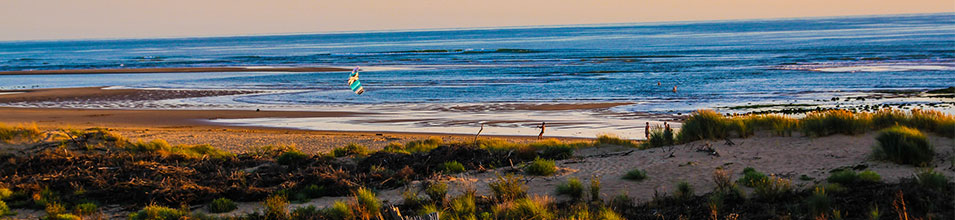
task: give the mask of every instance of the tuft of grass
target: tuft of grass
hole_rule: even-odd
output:
[[[925,135],[915,129],[902,126],[895,126],[881,130],[876,138],[877,144],[873,151],[874,156],[879,159],[891,161],[900,164],[925,165],[931,162],[935,154]]]
[[[624,218],[619,214],[610,209],[606,208],[602,208],[598,213],[595,219],[606,220],[623,220],[626,218]]]
[[[728,137],[730,131],[735,124],[728,120],[723,116],[716,112],[711,110],[698,110],[689,116],[683,123],[680,131],[677,135],[677,139],[681,142],[685,143],[697,140],[710,139],[716,139]],[[741,129],[737,125],[736,129]]]
[[[34,142],[38,140],[41,136],[43,132],[38,129],[35,123],[23,125],[13,126],[8,126],[4,124],[0,123],[0,142],[10,143],[16,141],[27,141]]]
[[[935,171],[931,169],[923,169],[918,173],[916,174],[917,180],[922,187],[929,188],[941,191],[948,187],[949,187],[949,179],[942,174]]]
[[[331,206],[323,210],[324,215],[329,219],[338,220],[346,220],[355,219],[355,216],[350,207],[345,203],[341,201],[335,201]]]
[[[451,162],[446,162],[440,165],[438,169],[444,173],[447,174],[452,174],[461,173],[466,171],[465,167],[460,163],[456,161],[449,161]]]
[[[431,182],[425,190],[426,195],[433,201],[439,203],[443,203],[447,197],[448,187],[446,183],[440,182]]]
[[[565,195],[569,197],[574,201],[580,201],[583,197],[583,186],[581,181],[577,178],[570,178],[565,182],[557,185],[556,190],[557,195]]]
[[[71,214],[65,214],[61,213],[61,214],[50,215],[44,218],[46,220],[82,220],[82,218],[78,216]]]
[[[220,213],[229,212],[233,210],[237,209],[237,204],[231,200],[227,198],[220,198],[213,200],[207,207],[210,213]]]
[[[778,177],[772,175],[767,178],[761,181],[756,182],[754,187],[754,191],[756,195],[762,198],[773,199],[779,198],[792,193],[792,184],[790,180]]]
[[[809,209],[812,216],[823,216],[829,212],[831,202],[829,198],[826,193],[826,189],[824,187],[820,187],[816,186],[814,190],[812,195],[809,196],[806,200],[806,204]]]
[[[358,144],[353,143],[346,145],[348,146],[333,149],[332,154],[334,157],[357,156],[367,156],[370,152],[366,146]]]
[[[129,220],[144,220],[167,219],[181,219],[189,217],[189,213],[185,211],[175,209],[163,206],[154,205],[150,205],[145,207],[141,210],[137,212],[131,213],[128,217]]]
[[[595,174],[590,180],[590,189],[591,201],[596,202],[601,200],[600,197],[600,192],[601,184],[599,179]]]
[[[174,146],[169,144],[164,140],[160,139],[156,139],[149,142],[137,141],[124,146],[126,150],[133,153],[150,154],[157,155],[165,157],[170,156],[180,156],[188,158],[198,158],[207,157],[219,159],[233,157],[234,154],[218,149],[209,145],[178,145]]]
[[[826,136],[834,134],[841,134],[852,135],[864,133],[871,127],[872,123],[871,114],[867,113],[854,113],[847,110],[826,110],[828,111],[809,112],[800,122],[802,128],[803,134],[810,136]]]
[[[438,137],[429,137],[428,139],[411,141],[404,145],[403,151],[404,150],[410,153],[428,152],[434,149],[443,144],[443,140]]]
[[[768,178],[765,174],[757,171],[754,168],[750,167],[746,167],[743,171],[744,176],[737,181],[738,183],[748,187],[755,187],[756,184],[760,182],[766,181]]]
[[[537,158],[528,165],[524,170],[528,175],[541,176],[550,176],[556,173],[556,166],[554,160],[549,160],[545,159]]]
[[[4,200],[10,198],[13,194],[13,193],[10,189],[6,188],[0,187],[0,200]]]
[[[859,179],[858,174],[852,170],[844,169],[843,170],[839,170],[832,173],[830,175],[827,179],[828,182],[832,183],[836,183],[845,185],[852,184],[858,181]]]
[[[622,178],[626,180],[637,181],[642,181],[646,179],[648,177],[645,170],[639,169],[635,169],[628,171]]]
[[[641,148],[644,149],[654,148],[673,145],[675,142],[672,130],[667,130],[662,127],[656,126],[651,128],[650,129],[650,134],[649,139],[641,144]]]
[[[6,203],[2,200],[0,200],[0,217],[10,215],[12,215],[16,213],[12,211],[11,210]]]
[[[285,152],[294,151],[300,151],[293,145],[282,145],[278,146],[272,145],[266,145],[268,146],[256,147],[252,148],[248,153],[250,156],[262,158],[275,158]]]
[[[640,146],[639,144],[634,142],[634,141],[624,139],[611,135],[599,135],[593,144],[598,145],[611,145],[622,146],[626,147],[639,148]]]
[[[473,195],[466,194],[459,197],[452,199],[450,203],[450,210],[449,214],[448,219],[476,219],[475,214],[477,210],[477,206]]]
[[[274,195],[266,198],[266,200],[262,203],[265,208],[265,214],[266,218],[271,219],[285,219],[289,216],[288,207],[288,202],[287,198],[283,195]]]
[[[75,205],[73,209],[73,214],[80,216],[89,216],[94,214],[98,212],[99,207],[96,204],[87,202],[88,203],[83,203]]]
[[[551,202],[549,197],[543,197],[523,198],[508,202],[501,203],[496,205],[492,208],[494,215],[497,219],[554,219],[554,214],[550,212],[549,206]]]
[[[502,202],[507,201],[511,201],[517,199],[526,197],[526,188],[523,182],[517,177],[512,174],[508,174],[505,176],[497,176],[497,180],[487,184],[493,193],[496,200]]]
[[[540,156],[544,158],[557,160],[568,159],[573,157],[575,149],[579,147],[572,144],[563,143],[558,140],[554,139],[549,139],[547,140],[530,144],[530,146],[536,149],[542,149]]]
[[[675,196],[680,199],[683,200],[687,200],[693,197],[694,195],[694,191],[693,187],[689,183],[684,181],[680,181],[677,185],[677,191],[675,192]]]
[[[381,207],[381,203],[374,193],[370,190],[363,187],[358,189],[355,193],[354,197],[356,198],[357,207],[356,207],[358,215],[361,219],[371,219],[379,215]]]
[[[303,165],[307,161],[310,156],[306,154],[299,151],[287,151],[282,153],[275,159],[278,164],[289,166],[296,166]]]
[[[318,209],[313,205],[308,205],[308,206],[296,208],[291,211],[290,215],[290,219],[307,219],[310,217],[314,218],[314,216],[321,216],[323,215],[322,211]]]

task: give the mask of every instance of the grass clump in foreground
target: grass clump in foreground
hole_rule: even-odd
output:
[[[925,135],[915,129],[902,126],[894,126],[880,131],[877,137],[877,145],[873,151],[874,156],[879,159],[891,161],[900,164],[925,165],[931,162],[935,154]]]
[[[647,179],[647,175],[645,170],[639,169],[634,169],[632,170],[627,172],[622,178],[626,180],[637,181],[641,181]]]
[[[550,176],[556,173],[556,166],[554,160],[550,160],[537,158],[528,165],[524,170],[528,175],[541,176]]]
[[[768,178],[765,174],[757,171],[751,167],[746,167],[743,171],[743,176],[737,182],[742,185],[749,187],[755,187],[759,183],[767,180]]]
[[[153,154],[165,157],[172,156],[182,156],[188,158],[196,158],[207,157],[221,159],[235,156],[234,154],[218,149],[209,145],[179,145],[173,146],[164,140],[160,139],[158,139],[148,142],[139,141],[130,143],[123,148],[126,150],[133,153]]]
[[[877,182],[881,181],[881,176],[873,171],[868,170],[858,173],[854,171],[846,169],[844,169],[832,173],[827,179],[828,182],[833,183],[843,184],[843,185],[859,183],[866,183]]]
[[[594,144],[597,145],[613,145],[629,147],[635,148],[639,148],[640,144],[633,142],[635,141],[627,140],[611,135],[601,135],[595,140]]]
[[[649,139],[644,142],[640,145],[642,149],[656,148],[658,147],[669,146],[675,144],[675,140],[672,131],[672,129],[668,130],[661,127],[657,126],[646,129],[650,129],[650,134]]]
[[[348,146],[333,149],[332,154],[335,157],[358,156],[367,156],[370,152],[366,146],[358,144],[353,143],[346,145]]]
[[[842,134],[851,135],[864,133],[870,129],[872,122],[870,113],[854,113],[847,110],[828,110],[823,111],[807,113],[806,117],[802,119],[800,123],[802,128],[803,134],[810,136],[826,136],[834,134]]]
[[[554,215],[551,211],[550,205],[552,201],[549,197],[543,196],[536,196],[534,197],[517,199],[517,200],[500,203],[496,205],[492,208],[494,215],[497,219],[554,219]]]
[[[144,220],[167,219],[179,219],[188,218],[190,215],[190,213],[185,211],[156,205],[145,206],[142,210],[130,214],[128,218],[130,220]]]
[[[213,200],[207,207],[210,213],[220,213],[229,212],[234,210],[237,209],[237,204],[231,200],[226,198],[220,198]]]
[[[493,182],[488,183],[489,188],[490,188],[494,195],[494,198],[498,201],[509,201],[517,199],[527,197],[526,188],[523,181],[517,177],[512,174],[508,174],[504,176],[497,176],[497,180]]]
[[[21,141],[19,140],[28,141],[35,141],[40,138],[43,132],[38,129],[35,123],[27,125],[12,126],[8,126],[4,124],[0,123],[0,142],[4,142]]]
[[[443,163],[439,166],[439,170],[446,174],[452,174],[461,173],[466,171],[465,167],[460,163],[456,161],[451,161]]]
[[[574,201],[580,201],[583,197],[583,192],[584,188],[582,182],[577,178],[570,178],[565,182],[557,185],[556,190],[557,195],[564,195],[570,197]]]

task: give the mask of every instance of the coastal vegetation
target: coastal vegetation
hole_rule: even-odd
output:
[[[14,214],[9,210],[20,208],[48,210],[49,219],[77,219],[103,212],[96,204],[128,204],[129,219],[177,219],[183,217],[203,219],[379,219],[396,209],[405,215],[427,215],[435,213],[447,219],[569,218],[582,219],[648,219],[653,212],[668,218],[716,216],[720,219],[732,216],[760,219],[790,216],[795,219],[822,217],[833,218],[862,213],[877,215],[896,209],[892,201],[905,201],[910,207],[900,210],[914,216],[946,216],[944,207],[952,207],[952,200],[942,199],[954,192],[949,178],[928,168],[896,183],[883,183],[880,175],[872,171],[843,169],[831,173],[826,183],[802,189],[786,176],[763,173],[748,167],[735,182],[731,173],[720,169],[714,172],[716,187],[710,192],[701,194],[688,182],[670,185],[671,189],[662,191],[650,201],[636,203],[624,194],[601,199],[600,178],[592,177],[588,188],[581,179],[570,178],[557,185],[554,191],[561,199],[528,194],[527,179],[559,174],[556,160],[582,158],[574,154],[578,149],[610,145],[631,148],[650,148],[675,144],[695,137],[709,139],[751,135],[758,130],[770,130],[779,136],[802,130],[807,122],[835,126],[859,123],[863,129],[831,130],[810,136],[885,129],[878,133],[880,158],[905,164],[919,165],[925,137],[918,129],[939,129],[951,116],[924,111],[900,114],[892,111],[870,113],[822,112],[817,116],[798,119],[775,115],[726,116],[701,110],[688,118],[682,131],[668,139],[664,129],[653,130],[661,145],[641,143],[605,135],[593,141],[563,141],[552,139],[529,143],[515,143],[499,139],[483,138],[470,141],[446,142],[438,138],[392,144],[378,152],[357,144],[346,145],[327,153],[309,154],[290,146],[271,146],[252,148],[243,153],[230,153],[205,145],[172,145],[162,140],[131,141],[106,129],[66,130],[64,135],[21,152],[0,154],[0,215]],[[487,184],[490,195],[481,195],[470,189],[459,190],[436,177],[462,173],[471,174],[499,168],[503,173]],[[237,202],[262,202],[263,210],[250,214],[221,217],[196,213],[188,207],[203,206],[211,213],[228,213],[237,209]],[[407,190],[402,201],[384,201],[376,196],[379,191],[411,186],[416,182],[428,182],[419,190]],[[346,196],[351,199],[336,202],[326,208],[308,207],[291,208],[289,204],[327,196]],[[634,169],[618,175],[627,180],[639,181],[648,179],[646,170]],[[742,187],[752,188],[747,196]]]

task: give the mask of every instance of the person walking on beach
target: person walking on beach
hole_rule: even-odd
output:
[[[648,141],[649,139],[650,131],[650,127],[649,122],[646,122],[645,132],[645,136]]]
[[[540,134],[538,136],[538,140],[542,140],[543,135],[546,127],[545,126],[546,122],[542,122],[542,123],[538,128],[542,129],[541,130]]]

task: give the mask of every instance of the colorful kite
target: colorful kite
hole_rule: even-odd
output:
[[[364,90],[358,78],[360,69],[360,67],[356,66],[356,67],[352,72],[349,77],[348,82],[349,87],[358,95],[361,95],[364,91]]]

